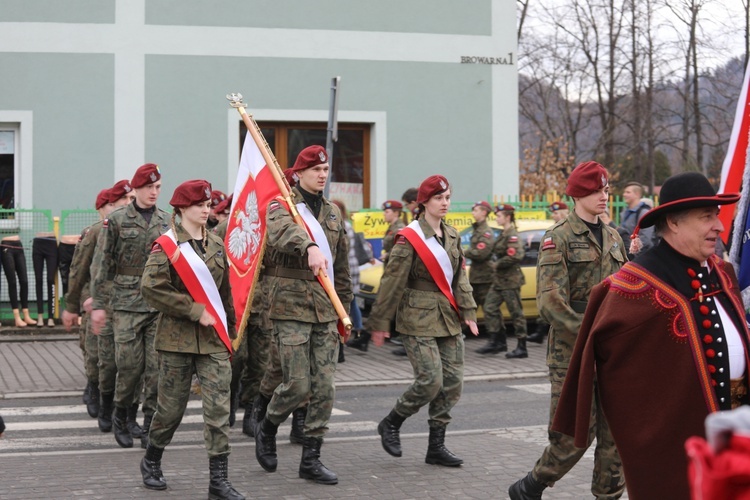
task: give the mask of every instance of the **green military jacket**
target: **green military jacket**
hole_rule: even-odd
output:
[[[137,212],[133,202],[112,212],[104,221],[102,229],[99,234],[93,264],[97,273],[92,275],[91,291],[93,299],[93,310],[104,309],[110,304],[112,310],[136,312],[153,312],[152,308],[144,301],[140,291],[141,277],[154,240],[170,228],[170,214],[157,208],[152,215],[149,225],[141,214]],[[108,283],[112,279],[111,294],[107,293]]]
[[[619,270],[627,260],[626,252],[621,238],[616,229],[602,223],[603,249],[586,225],[575,212],[571,211],[568,217],[558,222],[544,234],[540,248],[537,266],[537,303],[542,319],[550,324],[547,359],[548,366],[556,368],[567,368],[583,317],[591,289],[606,278]]]
[[[101,220],[84,229],[81,235],[81,238],[76,246],[70,268],[68,287],[68,291],[65,297],[65,307],[68,312],[75,314],[80,312],[82,303],[90,296],[89,286],[92,274],[92,263],[94,256],[99,232],[100,232],[103,222]]]
[[[195,302],[175,269],[171,264],[167,255],[158,244],[154,244],[144,270],[140,290],[146,302],[159,313],[154,344],[154,348],[159,351],[202,354],[208,354],[226,352],[226,347],[220,339],[214,327],[200,325],[199,320],[206,305]],[[202,255],[218,289],[226,313],[229,338],[236,338],[235,313],[233,306],[229,281],[229,267],[223,242],[215,235],[208,232],[204,255],[195,241],[178,223],[175,231],[178,243],[189,242],[198,255]]]
[[[390,252],[392,250],[397,233],[406,226],[400,218],[390,224],[382,241],[381,261],[386,262]]]
[[[225,219],[225,220],[219,223],[213,228],[209,231],[218,236],[222,241],[225,239],[227,230],[228,224],[229,219]]]
[[[269,306],[271,320],[290,320],[308,323],[323,323],[339,319],[330,299],[321,284],[315,279],[310,280],[268,275],[263,278],[269,281],[268,286],[270,291]],[[314,243],[304,227],[297,225],[287,209],[277,200],[273,200],[268,204],[266,251],[268,266],[296,271],[309,271],[307,248]],[[318,220],[326,235],[333,257],[333,282],[335,290],[344,307],[348,311],[353,297],[348,258],[349,244],[345,226],[338,208],[323,197]],[[304,199],[296,187],[292,190],[294,204],[303,203]]]
[[[520,267],[520,264],[525,254],[523,244],[520,240],[515,225],[511,224],[509,228],[504,230],[495,243],[493,249],[493,255],[495,259],[495,271],[493,281],[493,287],[499,289],[505,290],[510,289],[520,289],[525,283],[525,279]]]
[[[493,232],[486,220],[481,222],[476,222],[472,224],[473,230],[469,248],[465,253],[466,257],[471,259],[471,267],[469,273],[469,281],[472,285],[477,284],[481,284],[492,283],[494,271],[491,258],[495,239]]]
[[[412,245],[402,236],[398,237],[392,250],[381,281],[377,299],[369,316],[366,327],[369,331],[389,331],[392,319],[396,317],[396,330],[405,335],[432,337],[442,337],[462,334],[462,320],[475,320],[477,307],[472,295],[472,289],[465,271],[463,254],[458,233],[456,229],[441,222],[444,239],[444,247],[448,254],[454,273],[452,285],[453,293],[461,314],[457,314],[444,294],[440,291],[418,290],[409,286],[419,286],[420,281],[437,286],[427,268]],[[424,219],[420,219],[419,224],[427,239],[435,237],[436,233]]]

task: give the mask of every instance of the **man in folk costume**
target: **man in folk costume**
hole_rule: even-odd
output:
[[[291,169],[298,183],[292,190],[293,200],[308,229],[297,225],[283,199],[269,202],[267,214],[267,257],[271,264],[263,270],[271,292],[268,304],[284,380],[276,389],[255,434],[257,460],[266,471],[273,472],[277,468],[276,435],[278,427],[309,395],[310,401],[305,419],[304,432],[305,439],[298,476],[323,484],[338,484],[337,476],[320,462],[320,449],[332,411],[335,392],[334,379],[339,346],[338,317],[330,299],[316,277],[319,272],[326,273],[332,281],[342,304],[351,304],[352,297],[348,258],[348,239],[340,211],[322,196],[330,170],[325,148],[315,145],[302,149]]]
[[[565,193],[574,199],[573,211],[544,233],[537,264],[537,300],[541,318],[550,325],[547,360],[551,385],[550,426],[556,409],[591,289],[608,276],[618,271],[627,260],[624,245],[617,231],[601,221],[600,215],[607,210],[609,187],[607,170],[597,162],[589,161],[578,165],[569,176]],[[597,499],[617,499],[625,492],[621,461],[596,397],[591,417],[586,423],[588,440],[581,447],[574,446],[573,439],[550,429],[548,434],[549,442],[532,471],[508,488],[511,500],[541,499],[542,491],[561,479],[580,460],[595,436],[597,440],[591,491]]]
[[[724,228],[718,217],[720,205],[734,204],[740,197],[736,194],[716,195],[708,180],[700,173],[691,172],[676,175],[666,180],[661,190],[660,205],[645,214],[635,230],[652,227],[663,240],[593,289],[570,365],[553,426],[554,430],[574,437],[577,447],[588,443],[588,425],[593,386],[598,385],[599,403],[608,421],[623,463],[630,499],[689,499],[685,442],[689,436],[704,436],[704,419],[712,412],[734,408],[748,403],[748,332],[738,285],[733,267],[714,255],[716,243]]]
[[[112,328],[114,333],[117,374],[114,401],[113,433],[120,447],[133,447],[133,438],[141,438],[141,448],[146,448],[150,423],[156,408],[158,373],[156,352],[153,347],[158,313],[146,303],[140,291],[141,280],[153,241],[169,229],[170,215],[156,206],[161,189],[161,174],[157,165],[149,162],[138,168],[130,182],[136,196],[132,203],[111,213],[104,223],[99,235],[93,265],[96,272],[92,275],[91,292],[93,299],[91,319],[94,332],[99,333],[106,323],[109,310],[112,314]],[[144,418],[143,431],[137,434],[137,426],[126,427],[126,421],[135,419],[139,394],[142,387],[144,392],[143,408]]]

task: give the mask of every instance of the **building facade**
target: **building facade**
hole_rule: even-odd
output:
[[[312,143],[325,144],[332,77],[339,76],[339,142],[335,144],[331,197],[345,198],[351,210],[377,206],[437,172],[452,181],[454,199],[466,201],[518,194],[518,130],[515,2],[504,0],[221,0],[0,0],[0,204],[5,208],[65,210],[91,208],[98,190],[131,175],[142,162],[157,162],[163,174],[163,207],[174,187],[188,178],[206,178],[225,193],[233,189],[244,131],[239,115],[224,98],[227,93],[240,91],[283,168],[291,165],[298,151]]]

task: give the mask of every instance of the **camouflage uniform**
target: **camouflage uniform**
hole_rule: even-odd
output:
[[[397,401],[393,411],[402,417],[408,417],[418,412],[421,407],[429,404],[429,426],[446,426],[451,420],[450,411],[460,399],[463,384],[464,344],[462,333],[462,320],[476,320],[476,305],[472,297],[472,289],[463,266],[464,258],[458,233],[454,228],[441,222],[445,248],[454,272],[452,289],[461,314],[454,310],[445,296],[438,289],[430,273],[410,243],[401,234],[397,239],[382,277],[379,294],[365,327],[370,331],[388,331],[392,320],[396,317],[396,329],[400,334],[415,374],[415,380]],[[427,239],[436,237],[436,233],[424,219],[420,219],[419,224]]]
[[[578,215],[573,210],[566,219],[560,221],[547,231],[543,238],[537,266],[537,300],[541,317],[550,324],[547,361],[549,367],[551,387],[550,426],[557,407],[565,376],[591,290],[595,285],[620,269],[627,259],[623,242],[615,229],[601,223],[603,243],[602,247]],[[592,413],[589,441],[596,437],[595,463],[592,484],[592,492],[595,497],[609,499],[621,497],[624,490],[624,480],[621,461],[608,426],[595,396]],[[587,450],[574,447],[573,438],[549,430],[549,443],[531,473],[539,482],[550,485],[561,478],[576,464]]]
[[[384,263],[387,262],[388,257],[393,247],[395,238],[398,232],[406,226],[403,221],[399,218],[392,222],[386,232],[385,236],[383,237],[382,244],[381,259]]]
[[[90,268],[98,234],[103,221],[99,221],[84,229],[74,252],[70,268],[68,289],[65,299],[65,310],[77,316],[82,309],[83,304],[90,296],[89,290]],[[79,331],[81,348],[84,354],[84,364],[86,376],[88,381],[98,387],[100,378],[98,366],[99,358],[97,338],[93,333],[88,321],[88,315],[84,313]]]
[[[156,238],[169,229],[170,215],[154,206],[149,224],[137,210],[134,202],[111,213],[104,223],[99,235],[93,265],[97,271],[92,280],[93,310],[112,310],[111,324],[114,333],[117,374],[115,401],[116,408],[125,408],[138,399],[138,387],[143,377],[145,393],[143,412],[149,419],[156,409],[156,397],[158,377],[157,356],[153,346],[157,315],[156,311],[147,304],[141,294],[140,287],[142,275],[152,245]]]
[[[268,205],[267,220],[267,245],[266,254],[272,266],[265,269],[269,290],[269,316],[273,323],[274,339],[279,352],[283,381],[275,390],[266,412],[266,420],[277,427],[309,394],[310,400],[304,430],[305,436],[321,439],[325,433],[333,407],[335,391],[334,377],[338,355],[339,337],[336,327],[338,316],[325,291],[312,274],[308,267],[307,248],[314,243],[305,230],[294,222],[290,213],[275,199]],[[325,234],[333,256],[334,286],[342,304],[350,304],[353,298],[348,261],[348,240],[343,221],[337,207],[323,198],[318,220]],[[292,190],[295,204],[305,201],[297,187]]]
[[[256,290],[254,294],[246,329],[246,360],[242,374],[241,382],[240,405],[246,408],[252,404],[255,398],[260,392],[261,384],[267,369],[273,337],[273,328],[267,314],[268,308],[268,295],[267,280],[261,277],[256,284]],[[280,381],[264,395],[270,398],[274,389]]]
[[[469,274],[469,281],[473,290],[473,297],[477,305],[483,305],[492,283],[494,270],[491,259],[493,247],[495,240],[492,230],[486,220],[481,222],[476,222],[472,224],[473,228],[469,249],[464,253],[466,257],[471,260],[471,268]]]
[[[213,327],[200,325],[199,320],[206,306],[195,302],[163,250],[156,243],[146,264],[141,285],[142,296],[150,306],[159,311],[154,347],[159,354],[159,372],[158,405],[149,433],[149,444],[162,449],[169,444],[183,417],[190,394],[192,375],[194,370],[200,381],[203,407],[204,439],[209,458],[228,454],[230,450],[229,441],[230,382],[231,378],[230,354]],[[236,338],[235,315],[231,297],[227,258],[222,240],[209,232],[205,245],[205,254],[199,244],[178,224],[174,229],[178,244],[188,241],[198,255],[202,256],[216,284],[226,313],[229,337]]]
[[[484,303],[484,310],[486,326],[489,332],[498,332],[503,336],[505,331],[504,323],[500,309],[501,304],[505,302],[512,319],[517,339],[525,339],[527,334],[527,325],[522,308],[520,290],[525,283],[525,279],[520,267],[520,263],[525,255],[523,245],[520,241],[515,225],[511,224],[496,241],[491,252],[495,258],[495,270],[492,285]]]

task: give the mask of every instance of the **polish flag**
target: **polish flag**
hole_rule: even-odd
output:
[[[263,158],[262,154],[251,135],[247,132],[243,147],[225,239],[225,244],[230,267],[230,283],[232,288],[233,302],[237,318],[237,330],[239,335],[244,327],[243,321],[249,313],[254,286],[257,281],[266,238],[266,211],[269,202],[281,194],[268,166]]]
[[[750,66],[746,70],[735,115],[735,118],[728,149],[722,168],[719,193],[738,193],[743,183],[743,175],[746,164],[750,130],[750,95],[749,91],[750,81]],[[726,229],[721,236],[726,244],[734,213],[732,206],[721,209],[720,219]],[[735,227],[735,233],[744,228],[745,213],[740,218],[738,210],[738,220],[734,223],[739,227]],[[745,185],[743,192],[743,197],[749,186]]]

